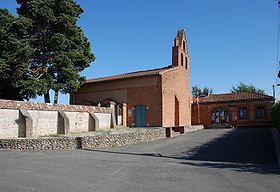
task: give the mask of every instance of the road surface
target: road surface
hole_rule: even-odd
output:
[[[213,129],[203,130],[174,138],[147,143],[127,146],[104,150],[49,151],[39,152],[16,152],[4,151],[0,152],[0,191],[6,192],[25,191],[47,192],[62,191],[76,191],[83,192],[88,191],[101,192],[132,192],[136,191],[143,192],[156,191],[161,192],[165,191],[208,192],[276,192],[280,192],[280,171],[277,167],[277,162],[270,130],[262,128],[248,129]]]

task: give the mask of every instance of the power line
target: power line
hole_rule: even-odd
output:
[[[277,59],[276,63],[276,67],[275,82],[276,86],[279,85],[279,79],[280,77],[278,77],[280,70],[279,54],[280,46],[280,0],[277,0],[278,8],[277,13],[278,11],[277,20],[277,39],[276,58]]]

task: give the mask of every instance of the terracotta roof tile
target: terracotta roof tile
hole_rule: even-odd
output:
[[[87,80],[86,83],[91,83],[107,81],[117,80],[124,79],[139,77],[145,76],[158,75],[162,72],[167,70],[171,68],[171,66],[166,67],[157,69],[141,71],[129,73],[123,74],[112,76],[110,76],[98,78]]]
[[[209,103],[224,102],[241,101],[258,100],[269,100],[273,101],[275,99],[271,96],[250,92],[242,92],[238,93],[234,93],[218,94],[213,94],[206,97],[203,97],[199,98],[199,102],[202,103]]]

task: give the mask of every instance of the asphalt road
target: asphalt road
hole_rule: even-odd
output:
[[[280,170],[276,167],[277,163],[270,129],[255,128],[257,129],[218,129],[204,130],[175,138],[162,140],[144,144],[133,145],[105,150],[96,150],[29,152],[0,152],[0,191],[10,192],[43,191],[53,192],[58,191],[77,191],[112,192],[157,191],[161,192],[165,191],[208,192],[230,192],[234,191],[247,192],[280,192]]]

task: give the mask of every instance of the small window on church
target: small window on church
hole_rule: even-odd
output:
[[[256,110],[256,115],[257,119],[264,119],[265,117],[265,107],[263,106],[258,106]]]
[[[184,66],[184,58],[182,52],[181,55],[181,65]]]
[[[184,40],[183,42],[183,49],[185,52],[186,49],[186,45]]]
[[[186,64],[185,68],[186,66],[186,70],[188,70],[188,58],[186,56],[185,60]]]
[[[239,110],[239,119],[244,120],[244,119],[248,119],[248,111],[247,107],[240,107]]]

